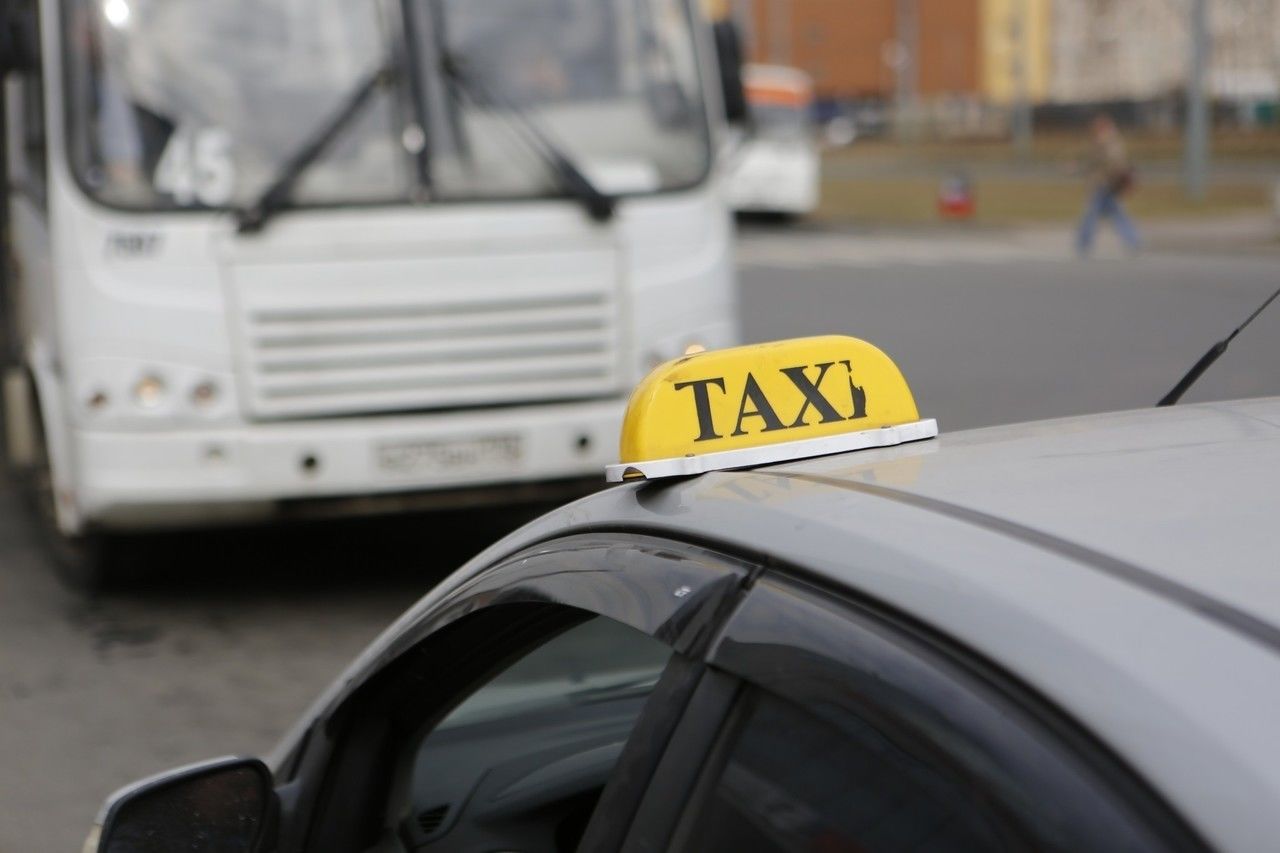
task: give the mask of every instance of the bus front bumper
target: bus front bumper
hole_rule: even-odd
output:
[[[514,407],[456,412],[255,424],[226,428],[157,432],[77,431],[74,436],[77,467],[75,502],[84,527],[121,530],[247,522],[310,514],[310,509],[324,509],[326,514],[350,514],[422,508],[511,503],[568,497],[583,492],[589,481],[604,482],[604,466],[614,460],[624,403],[621,399],[528,407]]]

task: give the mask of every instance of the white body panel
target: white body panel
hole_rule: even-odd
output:
[[[737,212],[803,216],[813,212],[819,204],[821,161],[812,126],[811,111],[814,97],[813,80],[800,69],[771,65],[746,65],[743,72],[747,96],[753,116],[754,130],[733,158],[728,185],[729,204]]]
[[[96,210],[66,186],[52,204],[59,375],[50,379],[67,415],[47,428],[52,440],[65,429],[71,460],[60,486],[74,494],[78,519],[138,527],[159,503],[188,504],[183,520],[200,515],[210,502],[225,506],[304,496],[330,496],[595,475],[610,458],[626,390],[653,363],[676,356],[691,341],[718,348],[736,341],[729,224],[708,191],[626,202],[613,225],[591,226],[571,202],[531,203],[525,206],[326,212],[284,216],[260,237],[237,238],[227,218],[215,215],[137,216]],[[389,436],[431,442],[479,435],[521,436],[522,462],[503,470],[476,468],[385,477],[373,469],[373,445]],[[145,375],[160,376],[169,392],[161,405],[143,411],[130,398],[132,386]],[[188,401],[192,389],[203,380],[217,383],[220,398],[199,411]],[[118,257],[114,245],[144,242],[156,248],[144,257]],[[297,459],[311,451],[322,457],[317,474],[300,474]],[[462,319],[461,338],[444,337],[442,322]],[[85,403],[97,391],[107,394],[108,405],[92,412]],[[314,340],[314,346],[270,347],[271,343]]]
[[[597,224],[571,199],[429,203],[284,211],[260,234],[239,236],[230,214],[193,211],[150,213],[115,211],[88,198],[68,167],[61,108],[47,111],[48,178],[45,204],[13,194],[15,256],[20,265],[18,334],[37,387],[64,533],[258,515],[282,499],[343,497],[595,476],[614,455],[613,441],[630,386],[653,365],[679,355],[691,342],[717,348],[737,342],[736,296],[732,271],[732,224],[715,171],[690,189],[623,198],[612,221]],[[44,5],[45,100],[60,105],[56,3]],[[388,443],[460,463],[446,471],[434,463],[380,469],[379,449]],[[143,377],[159,378],[166,392],[154,406],[138,406],[132,392]],[[474,458],[472,438],[516,442],[494,456]],[[204,382],[217,388],[213,400],[197,406],[191,394]],[[305,472],[298,465],[307,455],[318,461]]]
[[[729,205],[736,211],[746,213],[778,213],[796,216],[808,215],[816,209],[820,196],[820,155],[815,144],[807,137],[803,139],[784,139],[758,138],[745,142],[736,157],[728,184]]]

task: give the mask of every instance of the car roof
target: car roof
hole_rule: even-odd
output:
[[[1280,828],[1271,804],[1280,797],[1280,733],[1273,720],[1280,703],[1280,571],[1274,530],[1280,518],[1280,398],[1104,414],[960,432],[917,443],[688,478],[618,486],[557,510],[495,545],[473,563],[470,572],[530,544],[580,532],[610,530],[648,532],[767,556],[770,563],[889,606],[962,643],[1039,691],[1119,752],[1181,810],[1216,847],[1262,849]]]
[[[772,466],[772,470],[789,476],[819,478],[842,488],[879,488],[881,494],[1019,537],[1052,540],[1098,568],[1122,572],[1164,594],[1184,598],[1251,631],[1280,636],[1280,397],[1160,409],[1149,409],[941,434],[935,452],[896,466],[897,481],[885,483],[886,465],[850,454]]]
[[[1127,580],[1263,637],[1280,651],[1280,537],[1280,397],[1092,415],[964,431],[896,448],[858,451],[737,471],[715,472],[691,479],[631,485],[640,506],[674,502],[698,513],[702,531],[760,550],[770,550],[754,533],[761,513],[808,516],[812,506],[784,500],[776,489],[759,490],[762,476],[791,480],[794,495],[803,483],[910,504],[932,516],[948,516],[1014,539],[1057,550],[1084,566],[1124,575]],[[494,549],[509,551],[590,519],[595,526],[663,525],[663,521],[622,508],[615,488],[562,508],[500,542]],[[863,512],[824,515],[826,527],[865,535],[868,519]],[[816,570],[839,584],[849,579],[837,566]],[[670,518],[671,532],[683,525]]]
[[[1280,700],[1280,567],[1271,531],[1280,517],[1275,472],[1280,471],[1280,402],[1279,398],[1106,414],[961,432],[910,444],[681,479],[622,484],[557,509],[495,543],[436,587],[383,634],[314,707],[337,700],[347,683],[377,665],[390,645],[447,595],[513,553],[578,533],[642,532],[766,558],[770,564],[906,614],[1000,666],[1094,732],[1170,799],[1216,847],[1262,850],[1280,830],[1280,730],[1273,722]]]

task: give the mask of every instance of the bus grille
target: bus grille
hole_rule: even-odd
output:
[[[614,394],[620,390],[616,301],[608,280],[589,287],[580,280],[577,287],[548,293],[498,294],[455,293],[449,298],[361,302],[353,305],[242,306],[242,351],[249,409],[258,417],[283,418],[483,406],[547,400],[565,400]]]

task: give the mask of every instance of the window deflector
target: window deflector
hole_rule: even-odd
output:
[[[533,603],[558,604],[592,612],[630,626],[671,645],[679,653],[695,653],[711,640],[713,621],[722,615],[717,605],[739,588],[752,565],[701,547],[640,534],[619,533],[579,535],[556,540],[517,552],[454,591],[448,598],[389,645],[382,658],[395,657],[425,637],[470,612],[498,604]]]

